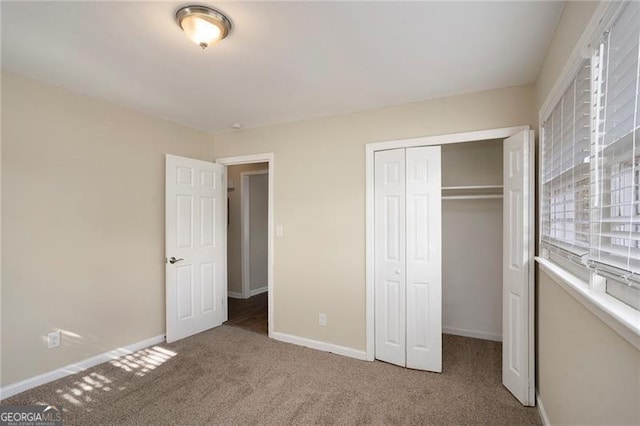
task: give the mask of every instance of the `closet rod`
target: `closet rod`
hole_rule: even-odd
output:
[[[503,198],[503,195],[460,195],[458,196],[442,196],[441,198],[444,200],[461,200],[482,199],[499,199]]]

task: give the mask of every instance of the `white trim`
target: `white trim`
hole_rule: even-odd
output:
[[[374,236],[374,216],[375,206],[374,193],[375,189],[374,182],[375,151],[369,143],[365,147],[365,157],[366,191],[365,195],[366,211],[365,223],[366,233],[365,238],[366,246],[365,253],[366,259],[365,282],[365,310],[366,322],[365,326],[366,338],[366,359],[373,362],[375,358],[375,320],[374,309],[375,305],[374,292],[375,267]]]
[[[496,139],[505,139],[512,135],[524,130],[530,130],[530,126],[522,126],[494,129],[469,132],[422,137],[406,139],[370,143],[366,145],[367,152],[370,150],[375,151],[404,148],[439,145],[476,141]]]
[[[590,288],[589,283],[583,281],[547,259],[536,257],[536,261],[542,270],[549,275],[552,280],[571,295],[581,304],[636,348],[640,350],[640,312],[603,292]]]
[[[248,224],[250,220],[249,195],[249,180],[242,175],[241,176],[240,193],[241,203],[240,213],[241,259],[241,290],[243,298],[248,298],[250,289],[250,265],[249,252],[248,248],[250,244],[250,236]]]
[[[539,415],[544,426],[549,426],[552,424],[551,423],[545,410],[542,401],[538,392],[536,392],[536,403]]]
[[[500,335],[478,331],[447,327],[443,326],[441,331],[445,334],[474,338],[499,342],[502,342],[502,336]]]
[[[439,145],[497,139],[505,139],[523,130],[530,130],[530,126],[520,126],[459,133],[390,141],[365,144],[366,202],[366,285],[365,289],[366,317],[366,360],[373,361],[375,356],[374,317],[374,217],[374,155],[376,151],[421,146]]]
[[[122,347],[92,357],[40,375],[0,388],[0,400],[4,399],[28,390],[82,371],[95,366],[135,352],[145,348],[165,342],[165,335],[163,334]]]
[[[528,361],[528,374],[529,378],[528,383],[528,405],[530,406],[535,403],[536,353],[536,313],[535,304],[536,298],[535,294],[536,281],[534,259],[535,256],[536,224],[537,207],[536,202],[536,193],[537,189],[535,171],[535,132],[531,130],[529,136],[529,148],[528,152],[529,162],[529,177],[527,181],[529,184],[528,192],[529,198],[528,202],[529,210],[527,214],[528,229],[527,231],[528,253],[527,266],[529,274],[528,297],[529,306],[527,307],[528,311],[528,335],[529,341],[528,346],[529,350]]]
[[[242,164],[247,164],[268,162],[270,166],[274,158],[274,153],[261,153],[259,154],[254,154],[238,156],[230,157],[226,157],[214,160],[217,163],[222,164],[226,166]],[[271,168],[268,169],[271,171]]]
[[[249,296],[250,297],[252,297],[263,293],[268,292],[268,286],[265,286],[258,288],[251,290],[250,289]]]
[[[588,59],[583,56],[583,52],[591,52],[593,44],[597,42],[606,29],[611,25],[621,8],[624,2],[602,1],[597,7],[592,17],[578,41],[565,64],[565,65],[539,111],[539,122],[541,126],[544,120],[549,116],[555,106],[558,102],[577,73],[580,66],[584,60]]]
[[[255,171],[241,172],[240,177],[241,183],[240,187],[241,207],[240,211],[241,247],[241,274],[242,294],[244,299],[251,297],[250,284],[250,265],[251,263],[249,246],[250,244],[250,228],[249,224],[250,218],[250,187],[249,182],[250,176],[261,175],[268,174],[268,170],[259,170]]]
[[[242,296],[244,295],[240,292],[227,291],[227,297],[237,299],[244,299],[246,298]]]
[[[313,349],[332,353],[360,360],[366,360],[367,358],[365,351],[355,349],[338,345],[305,338],[278,332],[274,332],[271,337],[276,340],[301,346],[307,347]]]
[[[237,299],[247,299],[256,295],[262,294],[263,293],[268,292],[268,286],[264,286],[253,290],[250,290],[246,296],[243,293],[239,292],[227,291],[227,297]]]
[[[274,282],[273,276],[274,262],[274,231],[274,198],[275,189],[274,185],[275,179],[275,157],[273,153],[256,154],[230,157],[216,159],[216,163],[222,164],[226,166],[241,164],[247,164],[264,162],[268,162],[268,227],[268,284],[268,333],[269,337],[273,337],[274,329],[274,298],[273,294]]]

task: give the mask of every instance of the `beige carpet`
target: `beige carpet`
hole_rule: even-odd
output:
[[[502,387],[500,377],[500,343],[444,335],[443,374],[414,371],[379,362],[365,362],[271,340],[265,336],[226,325],[172,344],[163,344],[110,363],[104,364],[5,400],[3,404],[47,403],[64,405],[65,424],[167,424],[186,425],[211,424],[541,424],[536,409],[524,407]]]

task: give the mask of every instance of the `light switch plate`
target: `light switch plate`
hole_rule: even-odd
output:
[[[276,225],[276,237],[283,237],[283,225]]]

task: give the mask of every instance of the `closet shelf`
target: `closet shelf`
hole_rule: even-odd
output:
[[[443,186],[442,189],[444,191],[448,191],[469,190],[480,190],[499,189],[503,189],[503,185],[474,185],[470,186]]]
[[[442,186],[442,200],[462,200],[485,199],[499,199],[503,198],[503,185],[471,185],[467,186]]]
[[[446,200],[461,200],[484,199],[502,199],[504,195],[500,194],[495,194],[491,195],[458,195],[442,196],[441,199]]]

